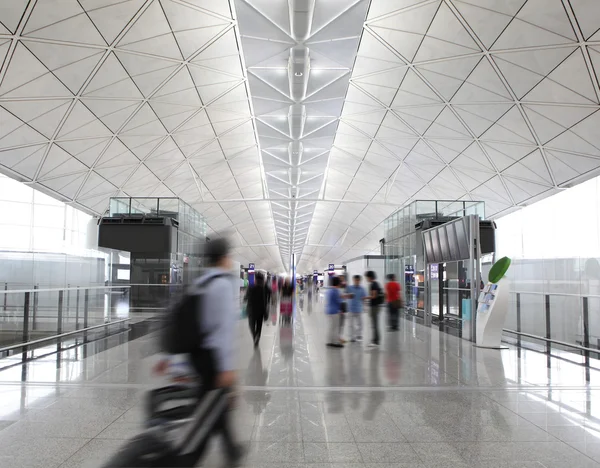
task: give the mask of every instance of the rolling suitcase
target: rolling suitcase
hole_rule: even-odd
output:
[[[198,397],[198,389],[173,385],[152,391],[149,395],[147,408],[149,416],[146,430],[128,442],[104,464],[102,468],[179,468],[196,466],[204,453],[207,441],[223,413],[228,410],[228,392],[224,389],[217,389],[206,392],[202,397]]]

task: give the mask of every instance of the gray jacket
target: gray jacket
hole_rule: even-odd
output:
[[[217,362],[216,367],[220,372],[233,370],[235,365],[234,335],[237,316],[236,312],[237,308],[234,302],[234,286],[238,288],[237,281],[230,272],[219,268],[210,268],[194,282],[194,288],[203,289],[203,311],[199,321],[201,334],[205,336],[205,347],[214,351]],[[204,290],[205,281],[217,275],[225,275],[209,282]]]

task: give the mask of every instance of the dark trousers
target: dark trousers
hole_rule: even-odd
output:
[[[372,329],[372,343],[376,344],[380,344],[380,340],[379,325],[378,326],[379,318],[379,305],[375,306],[371,305],[370,312],[369,314],[371,319]]]
[[[264,315],[258,316],[252,313],[248,315],[249,325],[254,341],[256,345],[260,340],[262,329],[264,319]]]
[[[389,323],[389,327],[394,330],[398,330],[399,324],[399,309],[396,307],[390,302],[388,305]]]
[[[192,364],[199,375],[202,383],[201,388],[201,396],[200,401],[210,391],[216,389],[216,377],[218,373],[216,366],[216,361],[213,350],[207,349],[202,349],[190,355]],[[220,415],[214,426],[214,429],[211,435],[220,434],[222,437],[226,452],[226,456],[233,457],[238,448],[233,436],[229,419],[230,415],[229,411],[225,410]],[[209,437],[206,437],[199,447],[194,456],[197,460],[201,457],[205,450]]]

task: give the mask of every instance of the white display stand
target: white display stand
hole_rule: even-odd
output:
[[[509,287],[510,283],[508,279],[503,278],[497,283],[488,283],[480,295],[478,302],[476,326],[476,347],[499,349],[507,349],[507,347],[501,345],[501,340],[505,321],[508,310],[509,302]]]

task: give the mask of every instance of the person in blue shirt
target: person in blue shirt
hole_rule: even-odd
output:
[[[331,288],[327,290],[326,297],[326,303],[325,310],[328,322],[327,346],[340,348],[344,346],[340,341],[339,331],[340,323],[340,313],[342,305],[342,295],[340,292],[341,281],[339,277],[333,277],[331,281]]]
[[[347,292],[350,297],[349,304],[348,302],[349,310],[350,324],[351,342],[362,341],[362,319],[363,305],[364,299],[368,296],[365,290],[361,285],[361,276],[356,274],[353,278],[353,284],[347,288]]]

